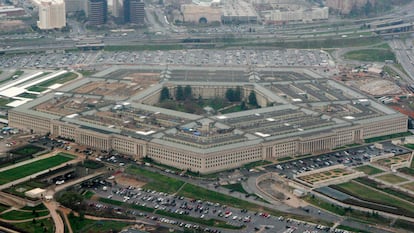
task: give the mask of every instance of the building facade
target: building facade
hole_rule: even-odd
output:
[[[87,11],[88,21],[90,25],[101,25],[106,23],[107,22],[107,18],[108,10],[107,0],[88,0],[88,9]]]
[[[272,83],[230,82],[220,82],[182,81],[189,78],[186,71],[178,70],[170,75],[178,80],[153,84],[148,88],[119,102],[119,98],[112,101],[110,96],[99,96],[89,91],[83,95],[77,90],[86,86],[95,88],[100,91],[109,84],[108,79],[115,77],[110,72],[106,76],[82,79],[65,88],[65,93],[49,93],[9,111],[9,126],[36,133],[44,134],[49,133],[53,136],[59,136],[99,150],[114,150],[135,160],[148,157],[157,162],[185,170],[204,173],[211,173],[238,167],[248,163],[263,160],[272,160],[283,157],[326,152],[345,145],[363,142],[364,139],[407,131],[408,117],[386,107],[374,100],[362,99],[364,96],[335,81],[317,76],[309,71],[259,71],[259,75],[268,76],[272,75],[286,77],[281,81]],[[239,88],[241,99],[247,101],[249,94],[255,92],[259,108],[246,111],[214,115],[208,113],[199,115],[175,111],[154,106],[160,98],[162,88],[168,88],[172,99],[178,86],[191,85],[193,96],[200,100],[226,96],[226,90]],[[216,71],[210,78],[218,77],[225,78],[228,70],[222,72]],[[101,100],[103,105],[91,111],[90,103],[97,103]],[[83,108],[79,107],[80,99],[86,100],[92,98]],[[202,70],[194,76],[208,73],[207,70]],[[245,80],[249,80],[247,73],[241,73]],[[298,93],[307,92],[306,99]],[[288,81],[288,76],[295,76],[292,80]],[[290,96],[296,96],[291,101]]]
[[[127,23],[137,24],[141,24],[141,25],[145,23],[145,5],[143,1],[141,0],[124,0],[123,4],[124,14],[124,22]]]
[[[37,23],[38,27],[42,30],[58,29],[62,28],[66,26],[66,19],[65,2],[62,0],[41,0],[39,6],[39,20]]]

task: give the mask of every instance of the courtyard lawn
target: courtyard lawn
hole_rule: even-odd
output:
[[[60,153],[60,154],[44,159],[40,160],[14,168],[0,172],[0,185],[5,184],[18,179],[28,176],[41,171],[46,170],[72,160],[74,157],[70,155],[69,157],[68,154]]]
[[[386,182],[393,184],[399,183],[403,182],[408,181],[407,179],[393,174],[384,174],[386,175],[382,175],[375,178],[377,178]]]
[[[355,170],[363,172],[368,175],[372,175],[377,174],[384,172],[384,171],[375,167],[368,165],[362,165],[364,166],[360,166],[356,168],[355,169]]]
[[[160,191],[160,192],[173,193],[177,192],[180,188],[180,187],[184,185],[184,182],[179,180],[150,171],[140,168],[136,166],[130,166],[126,169],[126,173],[127,173],[138,176],[143,181],[147,182],[148,183],[143,186],[143,188],[148,189]]]

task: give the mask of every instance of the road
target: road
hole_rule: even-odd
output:
[[[411,39],[403,40],[397,39],[395,39],[391,41],[390,40],[389,44],[395,53],[398,61],[400,63],[407,73],[409,77],[411,82],[408,84],[414,84],[414,59],[413,40]]]

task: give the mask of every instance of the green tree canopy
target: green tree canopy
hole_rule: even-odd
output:
[[[257,107],[258,105],[256,96],[254,91],[251,91],[248,98],[249,100],[249,104],[250,104]]]
[[[163,87],[161,91],[160,100],[161,101],[171,98],[170,97],[169,89],[167,87]]]

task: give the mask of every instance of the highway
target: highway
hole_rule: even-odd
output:
[[[413,44],[413,40],[405,40],[395,39],[391,41],[390,40],[389,44],[395,53],[398,61],[403,67],[411,80],[408,80],[410,84],[414,84],[414,55]]]

